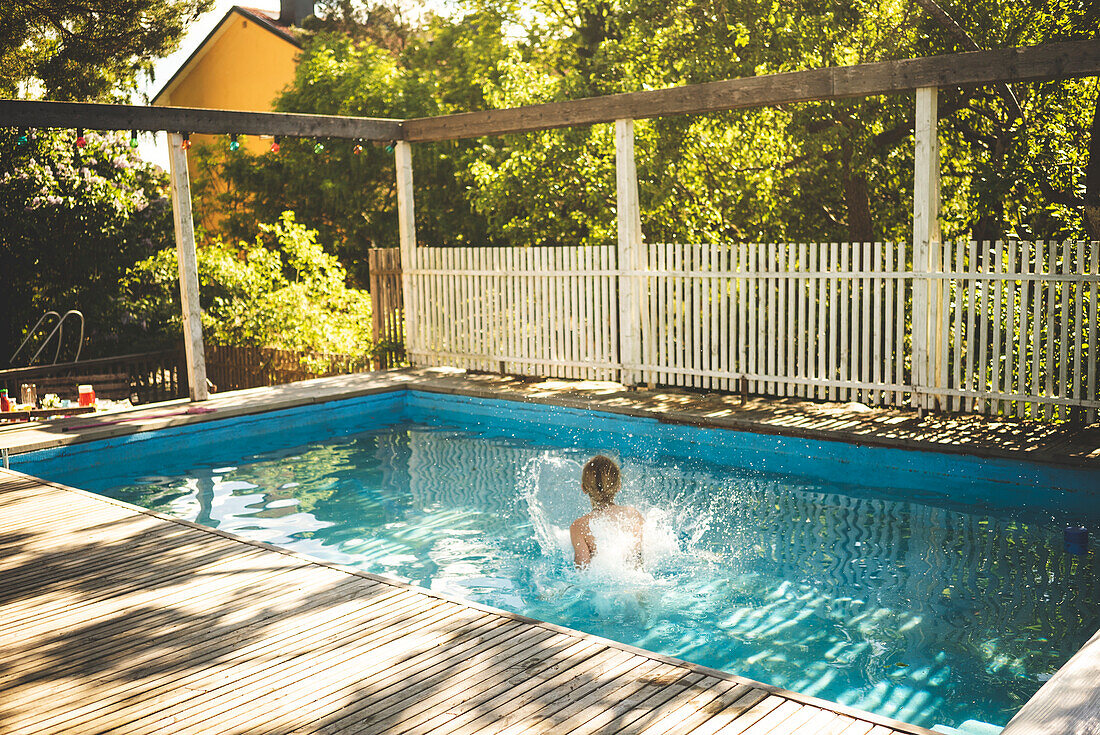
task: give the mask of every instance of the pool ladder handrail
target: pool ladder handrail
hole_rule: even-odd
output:
[[[39,356],[56,334],[57,336],[57,346],[52,364],[57,364],[62,344],[63,328],[65,321],[71,316],[79,319],[80,333],[77,343],[76,355],[72,362],[75,363],[79,361],[84,336],[85,324],[84,315],[79,310],[71,309],[60,316],[56,311],[48,310],[39,319],[9,360],[9,364],[14,366],[15,360],[18,355],[37,332],[42,323],[51,315],[58,320],[57,323],[27,364],[27,366],[32,366]]]

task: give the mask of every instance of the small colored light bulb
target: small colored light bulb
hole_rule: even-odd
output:
[[[325,147],[321,141],[316,141],[314,148],[314,153],[318,154],[324,151]]]
[[[82,148],[86,147],[86,141],[85,134],[83,129],[78,129],[75,144],[77,148]]]
[[[279,153],[280,149],[280,137],[276,136],[273,141],[270,147],[270,153]]]
[[[237,134],[232,134],[230,137],[229,149],[232,151],[236,151],[239,149],[240,145]]]
[[[28,135],[26,131],[21,131],[21,132],[17,139],[17,146],[22,147],[28,145],[29,141]]]
[[[391,141],[385,145],[385,151],[388,153],[393,153],[395,150],[395,143]]]
[[[181,145],[181,149],[186,151],[190,149],[192,145],[190,138],[189,133],[184,133]]]
[[[358,155],[362,153],[363,149],[362,140],[357,140],[352,149],[353,154]]]
[[[138,134],[136,130],[133,130],[131,136],[130,140],[129,145],[131,149],[137,149],[139,145]]]

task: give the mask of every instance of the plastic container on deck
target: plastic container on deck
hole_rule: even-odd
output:
[[[78,385],[79,406],[83,407],[96,405],[96,397],[93,387],[90,385]]]

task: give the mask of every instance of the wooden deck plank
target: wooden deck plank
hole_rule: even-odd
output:
[[[581,696],[572,696],[562,709],[552,713],[540,720],[529,724],[526,733],[533,735],[537,733],[549,733],[570,730],[570,723],[579,724],[594,716],[604,708],[606,702],[614,698],[625,697],[644,683],[641,677],[649,674],[665,664],[648,658],[643,663],[632,666],[628,675],[617,677],[603,683]]]
[[[351,716],[360,719],[371,719],[376,711],[392,706],[395,699],[411,707],[435,687],[452,679],[458,679],[465,686],[475,686],[477,679],[471,676],[471,667],[489,659],[503,659],[502,666],[530,656],[529,651],[555,636],[552,632],[541,629],[526,628],[521,624],[503,626],[500,635],[482,642],[466,651],[457,651],[461,654],[460,660],[446,659],[423,671],[411,682],[403,678],[388,686],[377,688],[379,683],[372,681],[365,684],[361,681],[326,691],[324,698],[316,700],[315,706],[295,717],[283,720],[282,725],[294,732],[310,732],[323,729],[334,721]]]
[[[394,641],[395,647],[378,656],[379,649],[374,647],[339,646],[329,650],[300,657],[273,667],[267,667],[235,685],[219,687],[225,692],[216,697],[203,696],[200,707],[186,717],[174,719],[173,730],[179,734],[229,730],[246,720],[250,728],[259,729],[263,722],[282,713],[272,705],[270,693],[275,689],[280,690],[277,701],[279,706],[294,709],[316,698],[316,691],[348,681],[356,681],[402,667],[405,662],[423,651],[454,644],[475,636],[496,636],[500,621],[489,616],[474,617],[469,610],[460,610],[440,611],[441,615],[422,627],[403,633]],[[371,653],[373,666],[363,666],[361,653]]]
[[[804,705],[801,709],[785,720],[767,731],[761,730],[760,735],[767,733],[767,735],[791,735],[801,732],[805,729],[809,729],[816,718],[825,711],[809,705]]]
[[[815,730],[824,735],[864,722],[865,734],[885,724],[836,712],[818,702],[582,634],[460,602],[141,511],[85,493],[0,471],[0,551],[0,574],[8,571],[0,598],[0,718],[0,731],[14,735],[50,735],[57,732],[118,734],[233,732],[439,734],[616,733],[673,735],[686,732],[767,735]]]
[[[650,668],[641,667],[631,676],[609,683],[605,701],[593,700],[585,703],[586,706],[569,716],[553,728],[547,728],[547,732],[581,732],[590,727],[596,719],[608,715],[608,702],[621,703],[639,701],[648,695],[642,691],[654,686],[654,682],[666,682],[673,681],[682,673],[675,666],[661,662],[654,662],[658,664]]]
[[[796,715],[803,709],[804,705],[792,700],[782,700],[778,706],[766,715],[750,725],[736,721],[719,732],[719,735],[768,735],[776,730],[780,725]]]
[[[501,682],[498,675],[497,684],[490,689],[496,696],[483,702],[475,709],[471,708],[472,699],[455,704],[453,698],[446,701],[447,709],[453,706],[459,717],[446,712],[442,722],[432,724],[429,731],[437,735],[454,732],[458,733],[470,722],[479,718],[482,712],[493,710],[537,686],[542,682],[581,665],[606,650],[600,644],[585,640],[576,640],[573,644],[548,661],[550,665],[533,672],[526,672],[521,676],[513,676]],[[390,710],[390,716],[367,723],[361,722],[345,722],[343,728],[332,731],[348,735],[352,733],[377,733],[402,732],[401,722],[406,716],[404,709]]]
[[[107,658],[111,659],[113,672],[131,674],[135,680],[144,680],[147,666],[154,666],[158,674],[169,672],[174,663],[183,658],[192,663],[200,659],[195,649],[201,646],[203,655],[223,655],[223,650],[218,644],[239,639],[246,630],[262,623],[243,617],[251,614],[264,596],[284,597],[291,593],[320,588],[299,584],[293,590],[287,583],[288,579],[280,579],[249,590],[252,599],[232,600],[237,591],[229,590],[213,591],[208,598],[209,611],[218,611],[227,624],[214,629],[204,628],[196,632],[193,621],[178,618],[165,624],[162,616],[152,615],[146,616],[141,626],[120,629],[118,635],[139,636],[147,632],[162,640],[172,639],[172,647],[148,646],[120,652],[113,634],[104,634],[96,643],[74,652],[65,639],[56,639],[53,647],[65,646],[65,660],[60,664],[38,669],[35,677],[33,669],[22,675],[11,665],[8,675],[0,678],[0,687],[7,688],[12,695],[44,678],[59,681]],[[98,700],[109,692],[95,679],[85,680],[85,689],[95,688]],[[44,692],[52,695],[55,702],[58,695],[56,688]],[[282,611],[265,611],[266,617]],[[39,650],[37,655],[44,656],[48,650]],[[362,589],[354,589],[355,594],[362,594]],[[305,605],[316,602],[308,599]],[[221,605],[223,599],[231,601]]]
[[[642,728],[662,720],[677,709],[685,695],[700,684],[717,683],[718,680],[699,673],[691,673],[682,679],[655,693],[633,711],[621,715],[607,728],[605,732],[634,733],[636,728]],[[621,723],[616,731],[612,727],[617,722]]]
[[[773,712],[782,705],[796,704],[782,697],[769,694],[747,709],[736,712],[732,718],[721,718],[715,727],[709,727],[709,722],[704,724],[700,731],[712,735],[719,733],[723,735],[739,735],[752,726]]]
[[[155,665],[158,671],[168,671],[175,657],[186,651],[190,662],[194,662],[196,653],[191,649],[208,643],[235,642],[242,632],[259,624],[256,620],[243,618],[235,623],[233,618],[253,612],[262,595],[279,596],[302,589],[302,584],[294,591],[283,581],[283,587],[253,588],[248,591],[256,597],[228,605],[219,605],[216,598],[209,603],[209,610],[216,613],[230,624],[213,631],[203,628],[195,629],[194,621],[187,619],[182,626],[178,623],[172,627],[164,627],[155,618],[146,629],[162,640],[170,636],[173,649],[167,656],[163,649],[149,647],[148,651],[126,651],[125,660],[114,660],[112,668],[113,673],[133,673],[134,678],[141,678],[138,672],[155,657]],[[118,646],[112,633],[106,633],[100,644],[77,652],[73,652],[66,639],[58,639],[58,645],[65,648],[65,660],[62,666],[50,666],[48,679],[64,681],[63,675],[111,655],[118,657],[118,652],[111,650],[111,646]],[[118,632],[130,636],[140,635],[144,629],[136,627],[124,628]],[[224,653],[221,648],[204,646],[203,652],[220,656]],[[35,683],[39,677],[23,677],[18,682],[19,687]],[[385,609],[374,608],[374,614],[385,613]],[[357,596],[362,594],[362,589],[354,589]],[[264,640],[275,642],[276,638],[272,636]],[[93,682],[84,679],[86,686]],[[306,606],[315,601],[308,600]],[[409,605],[417,604],[410,600]],[[52,690],[44,693],[57,693]]]
[[[398,684],[405,684],[419,681],[419,673],[423,666],[434,667],[454,662],[463,658],[466,652],[463,648],[479,651],[501,645],[503,637],[511,636],[513,631],[496,627],[488,630],[475,630],[446,642],[447,650],[440,652],[427,650],[400,662],[399,666],[389,667],[376,674],[358,667],[349,668],[347,674],[340,683],[346,686],[363,686],[363,680],[368,679],[372,684],[375,677],[381,674],[393,674],[399,679]],[[404,703],[408,703],[413,694],[402,692],[398,695]],[[380,703],[376,696],[368,696],[368,701],[376,704]],[[319,682],[324,685],[325,680],[310,680],[309,685],[314,686]],[[331,712],[334,708],[334,703],[330,701],[324,704]],[[281,722],[285,727],[288,723],[284,718]],[[338,702],[335,708],[342,709]]]
[[[807,735],[838,735],[854,722],[853,718],[845,715],[836,714],[832,718],[823,723],[817,730],[805,734]]]
[[[354,622],[346,619],[341,623],[304,641],[291,637],[283,642],[296,644],[294,650],[281,646],[268,646],[213,662],[209,665],[187,670],[183,676],[156,688],[141,693],[139,697],[124,697],[117,701],[117,706],[94,714],[83,713],[82,727],[94,728],[96,722],[107,722],[111,732],[121,731],[125,727],[140,727],[151,719],[157,720],[167,705],[200,696],[222,684],[254,672],[255,668],[284,657],[307,654],[309,645],[325,640],[341,641],[360,632]],[[73,722],[67,722],[66,726],[72,729]]]
[[[1097,684],[1100,680],[1100,630],[1082,648],[1043,685],[1032,699],[1009,721],[1004,730],[1004,735],[1051,735],[1078,730],[1088,732],[1089,722],[1094,732],[1100,732],[1100,697],[1097,693]]]
[[[341,634],[353,634],[356,617],[350,614],[348,603],[342,603],[333,608],[326,608],[320,613],[303,618],[296,612],[290,621],[288,615],[276,625],[268,625],[265,617],[259,616],[245,621],[245,625],[229,629],[225,634],[215,633],[209,641],[201,641],[188,648],[183,648],[166,657],[144,656],[117,672],[121,677],[104,686],[93,686],[86,692],[90,702],[82,691],[75,696],[78,708],[70,716],[81,717],[80,722],[97,717],[100,710],[108,707],[127,708],[130,702],[154,697],[156,693],[184,685],[190,672],[213,663],[231,661],[236,657],[264,655],[270,650],[282,647],[289,638],[300,635],[303,628],[321,636],[337,631]],[[407,604],[378,617],[367,618],[372,621],[384,622],[393,616],[405,612],[414,601],[403,597]],[[239,646],[240,641],[249,641],[258,626],[267,634],[250,644]],[[324,604],[323,595],[310,598],[309,602],[315,602],[320,598]],[[279,615],[281,611],[274,611],[271,616]],[[299,601],[295,597],[292,606]]]
[[[13,590],[0,597],[0,604],[6,604],[10,614],[9,632],[14,633],[16,623],[29,616],[42,622],[49,618],[82,618],[92,615],[97,608],[120,604],[133,606],[133,600],[127,597],[149,589],[180,591],[196,584],[196,580],[205,583],[206,575],[217,573],[220,566],[237,559],[252,558],[271,562],[258,552],[235,555],[228,550],[211,554],[185,546],[185,552],[172,555],[171,566],[165,569],[159,552],[153,552],[159,561],[153,565],[143,558],[137,567],[126,564],[104,570],[88,570],[85,578],[79,575],[83,570],[65,571],[61,585],[55,585],[48,579],[41,580],[38,587]],[[259,571],[282,573],[304,568],[299,565],[279,565]],[[125,598],[127,602],[112,602],[112,598]],[[50,574],[48,567],[43,573]]]
[[[652,710],[659,707],[682,690],[705,678],[704,674],[693,672],[662,686],[655,686],[650,689],[642,689],[637,693],[631,707],[616,708],[611,717],[599,731],[610,734],[623,731],[634,722]],[[582,731],[591,724],[594,720],[577,729]]]
[[[144,564],[144,559],[140,555],[146,550],[167,548],[178,554],[187,546],[195,548],[222,548],[213,544],[210,539],[197,537],[189,528],[166,528],[161,524],[135,539],[131,534],[119,541],[83,549],[80,554],[66,553],[52,545],[49,550],[56,555],[44,557],[42,550],[35,550],[22,556],[21,552],[6,553],[0,571],[8,584],[16,585],[27,579],[33,580],[37,574],[38,585],[47,580],[54,588],[72,580],[65,578],[64,573],[77,568],[81,573],[73,576],[79,581],[85,572],[103,568],[116,568],[121,565],[131,566]],[[34,561],[34,566],[26,562]]]
[[[638,735],[665,735],[671,732],[689,730],[688,720],[696,713],[707,713],[707,708],[713,702],[719,701],[723,695],[740,696],[748,692],[750,686],[722,680],[715,680],[713,684],[704,686],[705,680],[678,696],[678,706],[663,717],[652,721],[643,728],[635,731]]]
[[[250,580],[250,599],[233,599],[239,591],[210,589],[201,594],[177,600],[170,596],[154,599],[141,608],[117,610],[112,615],[97,619],[73,619],[64,621],[56,628],[47,626],[16,641],[14,635],[7,662],[7,674],[19,674],[22,668],[34,668],[43,656],[55,655],[57,648],[64,647],[66,664],[77,666],[111,652],[111,646],[117,645],[116,636],[127,635],[135,639],[147,632],[156,636],[168,635],[163,605],[178,603],[172,608],[174,616],[186,615],[189,622],[207,612],[221,617],[241,609],[253,609],[262,601],[261,594],[278,594],[293,585],[295,579],[294,570],[283,570],[256,576]],[[187,643],[194,630],[173,630],[177,643]],[[60,667],[53,667],[50,676],[55,678],[65,670]]]
[[[857,720],[849,725],[846,729],[842,730],[840,735],[867,735],[877,727],[872,723]]]
[[[158,578],[154,575],[146,578],[143,584],[123,585],[117,594],[103,595],[84,603],[79,592],[55,601],[62,605],[69,603],[69,607],[59,610],[47,607],[42,618],[28,620],[22,626],[13,626],[10,637],[13,641],[51,631],[65,623],[54,618],[60,617],[79,621],[85,625],[101,619],[115,617],[120,611],[138,608],[147,605],[181,604],[203,587],[216,582],[236,581],[243,585],[260,581],[266,576],[300,569],[302,565],[258,552],[236,555],[221,553],[207,563],[190,568],[186,572]]]
[[[675,721],[675,717],[682,713],[683,707],[693,699],[698,693],[716,688],[723,684],[730,684],[730,682],[712,677],[705,677],[689,687],[682,689],[668,700],[639,717],[635,722],[630,723],[630,733],[641,733],[663,722]],[[717,690],[716,694],[723,693]]]
[[[366,707],[354,705],[348,711],[319,722],[320,730],[328,733],[336,720],[342,720],[341,726],[356,720],[375,721],[392,712],[395,705],[405,710],[400,731],[414,731],[424,723],[434,719],[445,705],[457,698],[461,701],[472,698],[471,691],[484,691],[483,683],[501,671],[521,670],[534,671],[546,660],[552,658],[577,642],[572,637],[543,630],[549,637],[538,636],[518,645],[487,656],[476,657],[458,667],[453,677],[446,677],[445,681],[429,678],[423,684],[433,690],[429,692],[420,691],[417,700],[408,703],[403,696],[396,703],[390,696],[379,701],[369,700]]]
[[[563,685],[552,679],[532,692],[523,706],[509,706],[506,714],[490,714],[491,721],[474,733],[497,733],[501,735],[519,735],[530,730],[533,725],[567,706],[573,699],[582,697],[598,687],[612,682],[649,659],[609,648],[600,664],[579,675],[571,671],[561,675],[568,679]],[[544,697],[550,692],[554,698],[548,700]]]
[[[284,690],[295,683],[304,666],[306,676],[315,664],[327,662],[331,656],[365,654],[380,665],[395,657],[419,640],[418,635],[424,628],[428,630],[462,611],[441,606],[407,612],[388,625],[375,625],[369,634],[327,636],[319,642],[294,639],[293,646],[272,651],[267,655],[237,661],[231,666],[213,666],[191,679],[183,689],[176,687],[170,695],[161,699],[155,709],[142,711],[141,716],[112,726],[111,732],[120,735],[161,732],[166,726],[174,727],[192,713],[215,717],[220,711],[219,704],[230,707],[236,702],[248,703],[253,689],[249,682],[253,679],[270,682],[267,692]]]
[[[213,658],[196,662],[193,657],[184,659],[184,672],[192,672],[210,668],[216,665],[231,665],[234,661],[248,656],[257,657],[265,656],[271,651],[279,652],[290,642],[302,639],[301,631],[292,631],[289,636],[284,636],[282,640],[264,638],[247,647],[229,647]],[[142,680],[131,674],[155,671],[159,673],[167,670],[168,664],[158,660],[147,664],[136,673],[124,668],[112,669],[111,687],[122,683],[120,690],[122,699],[131,698],[139,693],[134,686],[126,687],[125,681]],[[80,685],[73,693],[77,697],[92,694],[99,694],[93,698],[97,704],[102,705],[108,701],[102,695],[109,690],[95,686],[97,682],[91,682],[83,678],[77,678]],[[346,618],[336,621],[336,625],[350,626],[356,623],[355,618]],[[308,631],[312,635],[324,635],[327,631],[321,628]],[[184,680],[178,678],[171,684],[179,689]],[[72,682],[61,678],[60,683],[64,686],[71,686]],[[180,650],[190,652],[190,647],[184,643]],[[142,681],[141,687],[151,687],[151,682]],[[149,689],[145,694],[159,689]],[[51,692],[40,692],[46,694]]]
[[[396,712],[402,708],[392,706],[369,720],[370,727],[363,727],[363,723],[345,720],[340,724],[344,731],[371,733],[391,732],[398,733],[442,733],[448,728],[458,727],[477,716],[481,709],[501,694],[527,678],[561,665],[578,654],[591,655],[597,649],[592,643],[564,635],[542,654],[533,656],[526,667],[492,667],[485,678],[481,679],[472,694],[463,686],[453,684],[428,699],[420,713],[410,717],[411,712]],[[387,715],[399,717],[399,723],[384,719]]]
[[[612,706],[599,708],[595,712],[590,708],[576,715],[565,723],[571,733],[580,733],[603,732],[603,728],[621,713],[625,712],[647,700],[654,692],[681,680],[688,672],[667,664],[662,664],[636,680],[618,692],[619,697]]]
[[[59,588],[47,582],[40,584],[40,592],[35,596],[33,588],[21,591],[25,600],[12,605],[9,632],[14,640],[24,627],[54,628],[58,618],[92,620],[105,611],[109,612],[121,605],[132,607],[141,603],[140,595],[176,593],[187,590],[198,579],[205,582],[207,575],[218,574],[221,566],[251,559],[267,565],[273,560],[260,552],[234,555],[230,549],[193,556],[184,554],[176,555],[171,569],[164,571],[144,560],[137,566],[97,573],[93,568],[83,577],[66,574],[66,582]],[[256,572],[280,573],[299,569],[301,565],[281,565],[260,570]],[[246,573],[242,570],[230,569],[227,573]],[[42,603],[39,608],[34,603],[39,599]],[[21,590],[11,590],[10,597]]]
[[[34,570],[29,569],[0,593],[0,602],[9,605],[12,623],[25,612],[33,610],[39,617],[56,612],[50,605],[61,611],[68,610],[74,612],[77,604],[84,606],[112,597],[126,594],[131,590],[155,585],[161,587],[188,577],[195,570],[238,556],[230,548],[211,551],[208,547],[191,545],[181,538],[181,545],[169,554],[163,554],[156,546],[133,550],[138,558],[128,559],[113,554],[107,560],[87,566],[71,565],[61,569],[47,563],[38,570],[37,582]],[[156,554],[158,564],[150,564],[145,556]],[[166,570],[163,564],[170,557],[173,564]]]
[[[743,714],[769,695],[766,691],[746,685],[747,690],[733,689],[724,692],[714,701],[701,707],[693,715],[682,722],[674,732],[679,733],[699,733],[699,735],[709,735]]]

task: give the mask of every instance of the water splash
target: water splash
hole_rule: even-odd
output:
[[[641,570],[630,560],[634,537],[611,524],[594,524],[592,530],[597,536],[597,546],[605,551],[594,558],[587,572],[601,582],[618,579],[637,584],[655,573],[673,571],[675,567],[714,557],[701,547],[701,541],[711,526],[711,515],[700,511],[697,504],[690,504],[661,491],[663,484],[636,466],[623,466],[623,486],[620,496],[621,502],[637,506],[644,519]],[[551,452],[546,452],[529,460],[518,473],[517,486],[519,498],[524,504],[542,556],[551,561],[572,563],[573,554],[568,528],[574,520],[590,511],[590,505],[580,488],[582,461]]]

